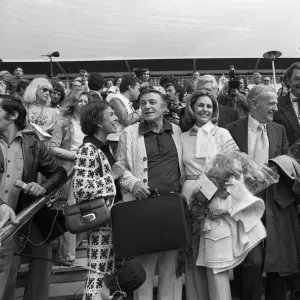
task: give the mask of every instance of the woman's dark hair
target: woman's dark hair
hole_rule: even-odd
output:
[[[117,83],[117,81],[121,78],[122,80],[122,76],[117,76],[113,79],[113,83],[115,87]]]
[[[29,84],[29,81],[26,81],[22,80],[17,84],[16,91],[17,92],[19,93],[21,90],[22,88],[25,92],[25,90]]]
[[[64,100],[65,96],[65,91],[63,87],[57,82],[53,83],[52,84],[53,90],[57,92],[60,92],[61,94],[61,96],[59,102],[62,102]]]
[[[138,82],[138,79],[134,76],[130,75],[126,75],[122,77],[122,81],[120,87],[120,92],[123,93],[130,89],[128,88],[130,87],[132,88],[136,86]]]
[[[103,100],[100,101],[98,100],[95,101],[92,101],[87,104],[81,116],[81,129],[83,133],[90,136],[95,134],[99,129],[99,125],[103,120],[103,111],[109,107],[109,103]]]
[[[185,125],[192,124],[190,123],[195,124],[196,121],[196,117],[194,111],[194,106],[200,97],[204,97],[206,96],[210,98],[212,102],[213,110],[212,116],[211,120],[213,124],[217,123],[219,116],[219,112],[218,103],[214,94],[210,92],[204,90],[200,90],[193,93],[188,100],[185,109],[185,118],[184,116],[183,122]]]
[[[18,130],[22,130],[25,128],[26,122],[26,114],[27,116],[26,110],[22,103],[12,97],[8,97],[2,98],[0,94],[0,99],[2,99],[2,101],[0,105],[5,112],[10,116],[15,114],[16,111],[18,113],[18,117],[14,121],[15,124],[18,129]]]

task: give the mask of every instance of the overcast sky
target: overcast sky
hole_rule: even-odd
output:
[[[271,50],[278,50],[282,52],[284,57],[299,57],[300,35],[300,0],[146,0],[0,0],[0,56],[4,61],[15,60],[41,60],[40,55],[57,50],[60,51],[60,60],[76,60],[148,58],[184,58],[261,57],[264,52]]]

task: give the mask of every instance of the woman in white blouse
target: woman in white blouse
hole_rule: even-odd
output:
[[[197,91],[192,94],[187,103],[186,108],[186,116],[184,121],[188,123],[193,122],[194,126],[188,131],[182,134],[183,160],[186,176],[186,180],[183,185],[182,192],[190,205],[191,196],[195,188],[195,182],[203,172],[207,159],[214,156],[219,150],[230,150],[239,149],[227,130],[216,125],[218,118],[218,104],[214,95],[206,91]],[[193,300],[197,299],[206,300],[227,300],[231,299],[229,279],[229,272],[223,272],[214,275],[212,269],[200,266],[196,266],[196,262],[198,255],[200,241],[193,244],[193,254],[188,257],[186,265],[186,300]]]
[[[78,148],[83,142],[84,135],[81,130],[80,119],[82,111],[88,102],[87,92],[77,89],[72,91],[71,91],[60,110],[60,114],[54,128],[50,144],[50,149],[57,160],[68,172],[73,168],[75,156]],[[67,232],[59,239],[59,258],[69,261],[75,261],[75,249],[81,241],[82,235],[77,235],[77,242],[76,240],[76,236]],[[67,204],[71,205],[76,203],[73,193],[71,182],[70,180],[61,190],[59,196],[62,198],[67,199]]]

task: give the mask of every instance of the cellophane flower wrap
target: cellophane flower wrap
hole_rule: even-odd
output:
[[[219,151],[215,156],[208,158],[204,169],[204,173],[213,184],[217,187],[217,191],[211,199],[207,199],[199,189],[199,183],[195,182],[195,188],[191,198],[190,207],[189,211],[192,230],[193,241],[197,241],[206,221],[212,219],[220,217],[230,210],[230,191],[237,191],[237,188],[241,194],[245,188],[254,195],[260,192],[276,182],[278,182],[279,178],[276,168],[260,164],[258,164],[245,153],[238,151]]]

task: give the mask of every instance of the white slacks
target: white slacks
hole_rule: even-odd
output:
[[[146,280],[142,286],[134,292],[134,300],[153,300],[153,292],[155,273],[157,262],[158,264],[158,269],[159,273],[158,278],[158,295],[157,300],[182,300],[182,277],[176,279],[176,271],[177,263],[178,251],[174,250],[175,251],[170,251],[140,256],[135,258],[135,261],[139,262],[144,268],[147,276]]]

